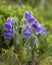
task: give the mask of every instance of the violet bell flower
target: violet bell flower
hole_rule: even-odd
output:
[[[31,26],[33,27],[36,34],[44,34],[46,30],[45,29],[45,28],[38,23],[36,23]]]
[[[32,34],[31,36],[31,31],[28,25],[24,28],[23,32],[23,36],[26,38],[31,38]]]
[[[32,13],[31,13],[27,11],[26,13],[25,11],[25,14],[26,22],[32,25],[33,24],[37,21],[36,20],[33,16]]]
[[[7,31],[5,32],[4,33],[4,39],[11,39],[12,37],[12,32],[8,31]]]
[[[12,18],[8,18],[7,22],[3,25],[3,28],[6,30],[11,30],[14,23],[14,19]]]

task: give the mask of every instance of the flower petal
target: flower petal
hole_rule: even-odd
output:
[[[34,24],[36,20],[30,12],[26,12],[25,14],[26,22],[32,25],[33,24]]]
[[[4,23],[3,27],[5,30],[10,30],[12,28],[14,21],[12,18],[9,18],[5,24]]]
[[[27,25],[23,31],[23,36],[26,38],[31,38],[32,34],[31,36],[31,31],[29,27]]]
[[[7,31],[5,32],[4,33],[4,39],[11,39],[12,37],[12,32],[8,31]]]
[[[35,34],[41,34],[45,33],[46,29],[45,31],[45,28],[38,23],[34,24],[31,26],[33,27],[35,32],[37,33]]]

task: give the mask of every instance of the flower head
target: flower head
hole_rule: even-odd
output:
[[[27,23],[31,24],[31,25],[35,23],[36,20],[31,13],[27,11],[25,14],[25,16]]]
[[[35,34],[41,34],[45,33],[46,29],[45,31],[45,28],[38,23],[34,24],[31,26],[33,27],[35,32],[37,33]]]
[[[14,19],[13,18],[9,18],[5,24],[3,26],[4,29],[7,30],[11,30],[14,23]]]
[[[5,32],[4,33],[4,39],[11,39],[12,37],[12,32],[8,31],[7,31]]]
[[[26,38],[31,38],[32,34],[31,36],[31,31],[29,27],[27,26],[26,26],[23,31],[23,36]]]

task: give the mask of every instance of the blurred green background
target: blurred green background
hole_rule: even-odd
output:
[[[46,30],[48,33],[47,41],[48,47],[48,53],[46,57],[44,58],[46,59],[41,59],[40,64],[41,65],[52,65],[52,0],[0,0],[0,32],[2,29],[1,25],[3,25],[3,24],[6,20],[8,17],[12,17],[16,18],[17,22],[19,18],[20,21],[23,16],[25,11],[31,11],[32,12],[34,17],[44,26],[45,26]],[[9,49],[9,51],[8,49],[4,55],[4,49],[3,48],[3,53],[1,54],[0,55],[0,65],[17,65],[18,56],[11,51],[13,51],[13,47]]]

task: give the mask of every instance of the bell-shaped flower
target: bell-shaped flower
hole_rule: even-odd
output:
[[[10,39],[14,36],[12,36],[12,32],[11,31],[8,31],[4,32],[4,33],[3,37],[4,35],[4,39]]]
[[[14,23],[14,19],[13,18],[9,18],[5,24],[3,26],[4,29],[7,30],[11,30]]]
[[[24,28],[23,32],[23,36],[26,38],[31,38],[32,34],[31,33],[30,27],[29,29],[28,25]]]
[[[31,26],[33,27],[36,34],[41,34],[45,33],[46,29],[45,31],[45,28],[38,23],[36,23]]]
[[[33,24],[37,21],[36,20],[33,16],[32,13],[31,13],[27,11],[25,14],[26,22],[32,25]]]

